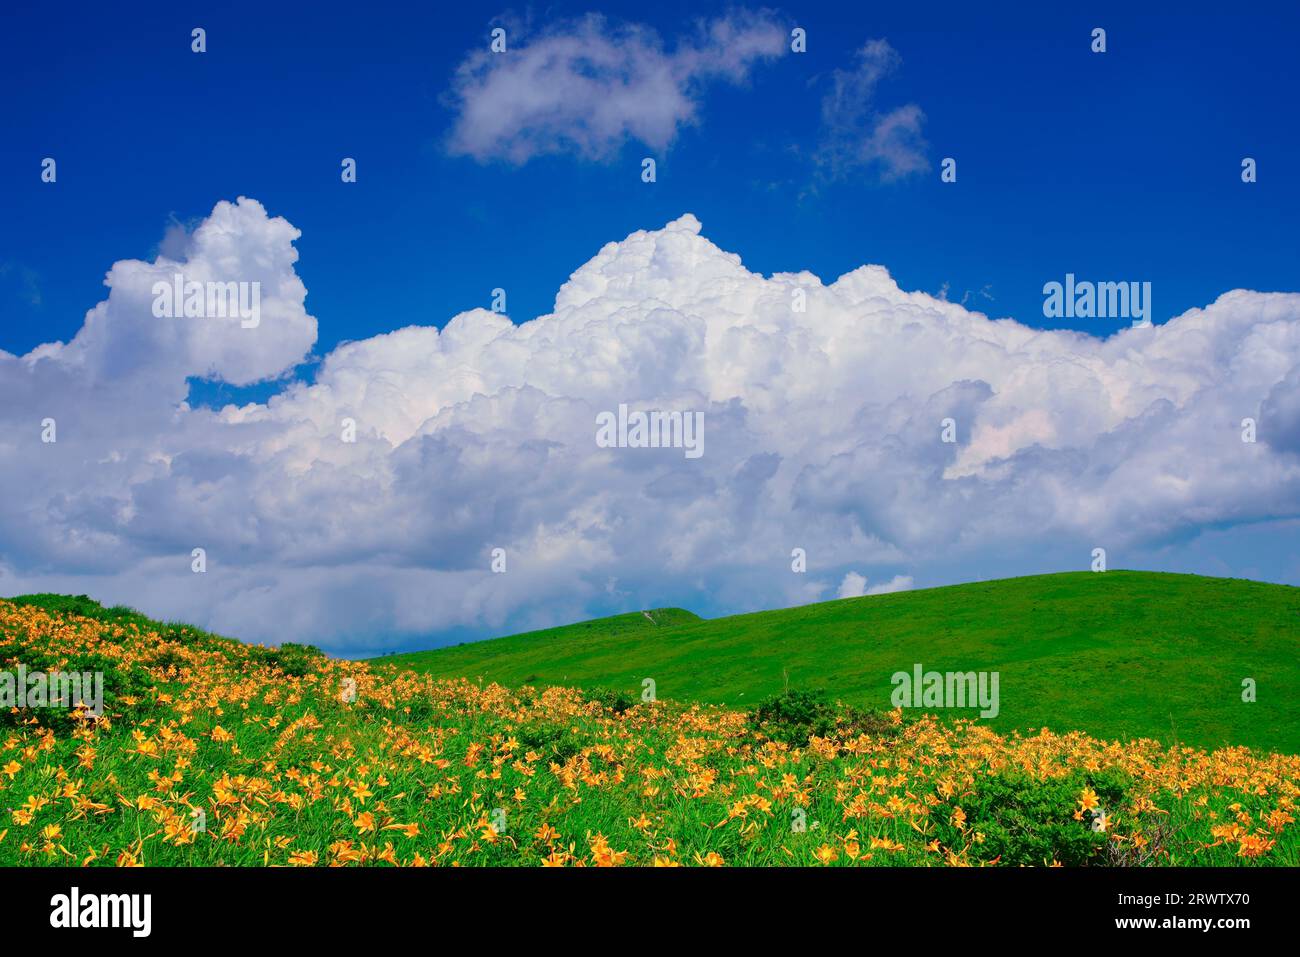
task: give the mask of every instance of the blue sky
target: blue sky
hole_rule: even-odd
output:
[[[1042,283],[1066,273],[1152,280],[1158,321],[1204,304],[1228,288],[1291,289],[1300,263],[1300,127],[1289,121],[1300,76],[1292,48],[1300,13],[1292,4],[1189,13],[1183,5],[1092,4],[1071,14],[1032,4],[893,6],[805,3],[777,10],[809,31],[808,52],[757,70],[748,87],[717,86],[704,93],[700,125],[685,129],[660,159],[658,182],[649,188],[638,179],[640,157],[659,153],[632,142],[609,162],[547,156],[518,167],[445,154],[451,114],[442,101],[454,69],[503,10],[471,5],[326,4],[304,8],[239,2],[217,5],[158,4],[129,22],[101,5],[79,10],[74,24],[27,5],[10,12],[0,47],[10,81],[0,165],[1,201],[13,227],[0,233],[4,348],[16,352],[73,334],[102,293],[101,275],[116,258],[149,256],[172,218],[193,223],[219,198],[252,195],[302,229],[300,270],[321,326],[319,349],[412,323],[440,324],[504,286],[517,320],[549,312],[557,286],[605,242],[693,211],[713,240],[761,273],[807,268],[828,280],[863,263],[884,263],[905,289],[979,294],[975,308],[1041,325]],[[845,66],[864,41],[884,37],[903,61],[881,86],[882,101],[921,105],[933,171],[883,186],[863,174],[811,189],[820,103],[829,72]],[[557,2],[533,13],[538,25],[594,10],[653,26],[670,45],[692,19],[727,7],[690,3],[585,6]],[[37,163],[48,154],[60,162],[59,190],[41,189]],[[342,188],[337,170],[342,155],[360,161],[356,188]],[[1259,160],[1259,183],[1242,189],[1238,166],[1243,155]],[[958,184],[940,184],[936,163],[946,155],[958,159]],[[209,31],[209,53],[191,54],[188,30],[199,23]],[[1105,55],[1089,52],[1089,31],[1099,24],[1109,31]],[[1097,320],[1077,324],[1096,334],[1114,330]]]
[[[807,51],[746,62],[739,81],[704,73],[682,86],[695,112],[658,145],[620,136],[598,154],[569,145],[519,161],[457,150],[457,70],[485,49],[492,26],[506,23],[513,51],[578,32],[579,17],[597,11],[611,33],[635,25],[672,60],[698,38],[696,21],[734,18],[744,7],[693,3],[510,8],[373,3],[300,7],[235,2],[218,5],[145,4],[131,19],[100,5],[57,16],[35,6],[11,11],[0,44],[6,89],[0,175],[0,350],[20,356],[42,343],[71,341],[91,308],[108,297],[103,276],[119,260],[154,260],[170,228],[193,233],[221,201],[246,196],[301,230],[295,265],[316,330],[241,385],[186,372],[192,407],[267,400],[292,379],[315,383],[321,356],[407,326],[441,327],[505,288],[514,324],[552,312],[559,287],[606,244],[694,213],[706,238],[759,275],[810,270],[826,284],[866,263],[884,265],[898,285],[1033,327],[1115,335],[1128,319],[1044,319],[1043,283],[1065,278],[1150,281],[1157,325],[1237,289],[1290,293],[1300,288],[1300,132],[1293,115],[1300,70],[1293,48],[1300,17],[1294,5],[1190,11],[1183,5],[1092,4],[1073,13],[1038,4],[868,6],[814,3],[768,7],[762,22],[807,30]],[[944,481],[967,480],[1009,442],[1027,482],[1094,469],[1106,512],[1152,528],[1125,543],[1125,564],[1300,582],[1289,357],[1277,332],[1272,361],[1215,347],[1241,394],[1215,393],[1215,429],[1273,410],[1276,461],[1217,498],[1218,472],[1184,460],[1203,445],[1179,431],[1210,415],[1184,388],[1191,377],[1208,397],[1217,381],[1203,356],[1145,386],[1150,404],[1067,440],[1064,435],[1094,413],[1056,395],[1035,408],[989,410],[977,446]],[[1088,537],[1043,490],[1066,533],[972,545],[973,526],[954,531],[951,552],[916,522],[901,528],[827,479],[846,446],[837,438],[812,465],[778,442],[728,450],[736,467],[698,480],[709,490],[763,470],[770,454],[796,505],[841,518],[877,544],[825,563],[822,591],[784,591],[776,601],[831,597],[847,569],[921,585],[1076,566]],[[787,565],[787,547],[719,562],[700,574],[576,566],[583,598],[555,599],[564,584],[536,555],[526,597],[494,597],[472,612],[387,607],[384,597],[321,643],[352,652],[371,639],[406,645],[649,605],[685,604],[707,615],[759,606],[770,591],[745,568]],[[148,563],[189,546],[205,497],[167,496],[135,475],[46,499],[34,513],[59,516],[65,540],[97,541],[135,576],[115,579],[91,559],[74,573],[56,548],[17,547],[20,523],[0,530],[0,567],[21,582],[82,588],[237,630],[251,625],[228,610],[251,585],[228,580],[221,595],[178,597],[146,588]],[[286,557],[261,538],[281,513],[248,514],[249,535],[283,567],[373,569],[384,563],[462,576],[474,562],[415,548],[351,555],[336,541],[310,558]],[[827,165],[828,129],[854,149],[879,118],[912,106],[923,116],[910,170],[892,176],[888,164]],[[1183,487],[1160,504],[1130,500],[1118,476],[1143,456],[1107,457],[1148,426],[1186,442],[1137,482]],[[862,101],[862,128],[826,117],[827,95],[857,69],[864,45],[883,39],[894,59]],[[918,394],[898,385],[898,400],[941,407],[975,378],[1013,396],[1014,362],[1001,380],[966,369],[955,344],[944,373]],[[456,533],[475,555],[508,532],[524,537],[529,492]],[[79,462],[177,460],[176,437],[142,432]],[[1071,367],[1108,364],[1098,388],[1129,397],[1123,358],[1061,339],[1052,346]],[[893,432],[853,453],[860,480],[887,471]],[[737,530],[753,518],[742,502],[715,550],[760,546]],[[582,507],[571,502],[531,526],[575,530]],[[418,430],[374,413],[374,428],[398,446]],[[882,387],[855,415],[899,414]],[[1293,306],[1271,300],[1255,312],[1288,323]],[[268,464],[255,456],[233,465],[271,482]],[[1167,352],[1137,344],[1145,369],[1159,369]],[[255,559],[231,542],[228,562],[251,572]],[[339,181],[342,157],[358,160],[357,183]],[[40,161],[57,159],[58,184],[40,182]],[[177,509],[142,530],[144,506]],[[192,27],[207,29],[207,53],[190,52]],[[942,158],[957,159],[957,183],[939,181]],[[1258,183],[1241,182],[1242,157],[1258,161]],[[655,397],[683,395],[670,369]],[[1107,52],[1090,52],[1092,28],[1106,28]],[[657,182],[641,182],[641,159],[656,158]],[[338,615],[302,578],[299,595]],[[444,462],[431,444],[419,454],[432,473]],[[78,403],[106,404],[98,379]],[[551,389],[522,371],[508,385]],[[252,237],[266,222],[253,214],[239,221]],[[712,392],[709,416],[722,416],[725,396]],[[1050,362],[1035,387],[1053,392]],[[234,454],[224,438],[203,455]],[[1020,494],[1007,479],[996,500]],[[763,401],[741,391],[751,413]]]

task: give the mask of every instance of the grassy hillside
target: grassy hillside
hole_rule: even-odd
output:
[[[1077,729],[1109,739],[1147,737],[1211,748],[1233,743],[1300,754],[1300,589],[1251,581],[1156,573],[1114,571],[1037,576],[851,599],[705,621],[673,608],[654,613],[659,626],[635,614],[460,646],[381,659],[388,665],[443,677],[482,678],[509,686],[559,684],[607,687],[640,695],[642,678],[653,677],[659,697],[743,706],[784,689],[821,687],[848,704],[889,708],[892,675],[921,663],[927,670],[1000,672],[1000,714],[989,722],[996,730]],[[1258,702],[1242,703],[1242,679],[1257,681]]]
[[[0,709],[0,865],[335,865],[488,866],[747,865],[859,866],[1004,864],[1127,865],[1298,865],[1300,757],[1229,747],[1211,752],[1147,741],[1109,743],[1078,732],[1000,735],[970,720],[837,706],[797,692],[746,710],[555,687],[505,687],[328,658],[307,645],[254,646],[80,598],[45,595],[0,602],[0,677],[76,670],[103,673],[103,710],[35,704]],[[706,625],[681,612],[569,628],[568,639],[579,644],[676,645],[683,634]],[[494,645],[535,655],[536,635]]]

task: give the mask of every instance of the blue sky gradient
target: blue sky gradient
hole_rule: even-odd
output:
[[[102,294],[101,275],[117,258],[150,256],[173,219],[192,225],[219,199],[251,195],[302,229],[300,270],[321,329],[318,351],[409,324],[440,325],[506,287],[516,322],[547,313],[559,284],[605,242],[693,211],[712,240],[763,273],[809,269],[827,281],[866,262],[884,264],[904,288],[971,296],[971,307],[1043,326],[1041,285],[1064,274],[1151,280],[1158,323],[1234,288],[1292,290],[1300,269],[1300,126],[1292,121],[1300,68],[1293,50],[1300,12],[1293,4],[1200,12],[1183,5],[1094,4],[1085,12],[1059,12],[1049,5],[940,3],[916,9],[811,3],[776,10],[809,31],[809,52],[758,68],[749,86],[708,88],[699,126],[687,127],[663,155],[632,142],[611,162],[548,155],[518,167],[445,154],[451,114],[443,98],[456,65],[485,38],[496,8],[374,3],[299,7],[234,2],[215,8],[160,3],[128,23],[105,6],[78,8],[76,18],[49,17],[34,6],[11,11],[0,45],[10,82],[0,160],[0,202],[12,227],[0,234],[2,348],[21,353],[42,342],[71,337]],[[884,37],[903,60],[880,88],[885,103],[916,102],[924,111],[932,172],[883,185],[867,174],[819,185],[811,161],[827,77],[869,39]],[[607,16],[653,25],[670,45],[692,19],[727,7],[673,2],[599,7]],[[42,189],[37,163],[48,154],[60,162],[60,189]],[[556,3],[535,16],[544,23],[588,12],[590,6]],[[342,189],[337,169],[343,155],[360,161],[356,189]],[[659,181],[648,189],[637,174],[642,155],[658,155]],[[1259,160],[1259,183],[1243,190],[1239,174],[1243,155]],[[187,35],[199,23],[209,31],[208,54],[191,55]],[[1109,30],[1106,55],[1089,52],[1089,31],[1098,24]],[[958,184],[939,183],[938,160],[958,159]],[[1120,322],[1076,320],[1074,326],[1104,336]]]

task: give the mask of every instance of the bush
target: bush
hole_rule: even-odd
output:
[[[187,661],[181,653],[172,647],[165,647],[150,656],[146,661],[149,666],[165,673],[170,667],[179,670],[187,665]]]
[[[103,674],[103,714],[111,718],[138,718],[153,705],[148,693],[153,684],[149,675],[139,668],[124,665],[121,661],[93,652],[85,652],[67,660],[60,660],[38,648],[21,643],[11,638],[0,643],[0,662],[12,661],[15,665],[3,665],[0,670],[15,672],[16,664],[21,663],[29,674],[36,672],[53,673]],[[53,705],[46,707],[30,707],[25,710],[0,709],[0,725],[17,725],[32,715],[43,726],[65,731],[72,729],[74,709],[67,705]],[[129,705],[123,698],[133,699]]]
[[[1009,771],[978,779],[975,792],[936,807],[934,815],[939,824],[936,836],[948,848],[959,849],[969,846],[969,857],[982,862],[996,861],[1004,865],[1046,865],[1055,861],[1065,866],[1106,863],[1101,853],[1107,842],[1106,833],[1092,830],[1090,818],[1074,819],[1083,790],[1090,787],[1098,796],[1100,809],[1111,812],[1125,804],[1125,792],[1130,782],[1120,771],[1091,773],[1075,772],[1060,778],[1039,779],[1021,771]],[[951,816],[957,806],[966,814],[965,829],[958,829]],[[975,833],[983,835],[982,842],[974,843]]]
[[[623,714],[635,705],[635,700],[626,693],[606,688],[593,688],[586,693],[587,700],[598,704],[603,708],[616,714]]]
[[[248,660],[255,666],[281,670],[286,676],[301,677],[314,672],[320,659],[324,657],[322,652],[314,646],[287,642],[276,648],[269,648],[262,646],[250,646]]]
[[[434,719],[438,712],[431,696],[426,693],[400,703],[397,708],[396,723],[420,726],[430,724]]]
[[[833,735],[843,738],[864,734],[880,737],[895,737],[902,728],[887,711],[862,709],[831,702],[824,689],[809,690],[791,690],[766,698],[750,711],[750,726],[770,738],[799,747],[805,747],[813,736],[826,738]]]
[[[527,751],[534,751],[548,761],[564,764],[569,758],[580,751],[581,747],[568,729],[545,724],[533,724],[520,727],[517,734],[522,747]]]
[[[789,690],[763,700],[750,713],[750,725],[774,740],[783,741],[793,746],[806,746],[812,736],[827,737],[837,728],[837,714],[823,689],[810,690]]]

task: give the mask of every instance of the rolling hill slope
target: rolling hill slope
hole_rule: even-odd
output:
[[[374,663],[445,677],[481,678],[505,684],[603,686],[640,696],[643,678],[654,678],[658,697],[745,706],[788,687],[824,689],[849,704],[890,708],[891,675],[920,663],[928,671],[997,671],[1000,676],[1000,713],[988,723],[998,731],[1047,727],[1118,739],[1145,737],[1211,748],[1234,744],[1300,754],[1300,589],[1282,585],[1161,573],[1110,571],[1037,576],[859,598],[710,620],[674,608],[653,612],[657,624],[638,613],[449,648],[381,658]],[[1242,702],[1244,678],[1257,682],[1257,702]]]
[[[0,794],[6,811],[0,833],[0,866],[658,866],[1195,865],[1300,867],[1299,756],[1231,747],[1208,751],[1144,740],[1110,744],[1078,732],[1000,735],[975,722],[837,708],[790,694],[765,714],[661,699],[649,705],[567,687],[509,689],[328,657],[310,645],[254,646],[80,596],[40,594],[0,602],[0,690],[66,671],[102,673],[104,692],[72,701],[29,698],[0,709]],[[631,647],[707,625],[683,614],[637,615],[567,629],[571,643],[622,640]]]

